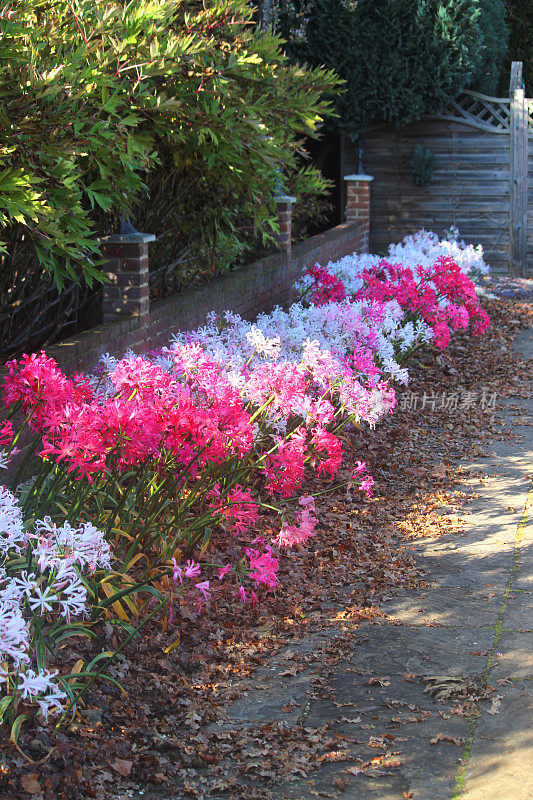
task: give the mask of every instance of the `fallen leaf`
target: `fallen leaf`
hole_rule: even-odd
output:
[[[462,745],[463,740],[443,734],[439,733],[439,734],[430,740],[430,745],[434,745],[440,742],[447,742],[452,743],[458,746]]]
[[[346,787],[347,784],[349,779],[345,778],[335,777],[332,781],[332,785],[342,790]]]
[[[35,795],[42,795],[42,789],[38,779],[39,775],[35,773],[28,773],[21,776],[21,783],[23,788],[28,794]]]
[[[109,765],[117,772],[124,777],[128,777],[130,775],[133,764],[132,761],[125,760],[118,758],[112,763]]]
[[[211,787],[213,790],[224,791],[231,789],[236,786],[236,781],[233,779],[220,778],[215,780]]]
[[[445,477],[446,475],[446,469],[445,465],[441,463],[442,464],[437,464],[432,471],[431,474],[434,477]]]
[[[346,751],[331,751],[331,752],[324,754],[318,758],[318,763],[329,762],[334,762],[338,761],[349,760],[351,757],[350,753]]]
[[[370,685],[389,686],[390,684],[390,679],[387,677],[372,677],[364,684],[366,685]]]
[[[280,671],[279,675],[283,677],[288,676],[295,676],[297,672],[298,667],[297,664],[295,664],[282,671]]]
[[[503,696],[497,695],[492,698],[492,703],[490,709],[487,710],[487,714],[494,715],[500,712],[501,701]]]
[[[364,773],[365,771],[363,768],[357,766],[351,767],[350,767],[345,771],[353,775],[356,775]]]

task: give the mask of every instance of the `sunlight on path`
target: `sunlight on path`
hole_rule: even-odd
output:
[[[533,797],[533,779],[531,771],[533,760],[533,640],[531,617],[533,610],[533,529],[531,522],[531,512],[533,505],[533,489],[530,489],[516,532],[512,565],[506,587],[503,593],[494,638],[485,673],[486,678],[496,689],[499,696],[495,713],[490,715],[482,713],[474,722],[463,754],[463,762],[458,773],[453,797],[468,800],[488,800],[492,798],[511,798],[515,800],[528,800]],[[533,334],[529,331],[519,338],[520,349],[527,358],[533,348]],[[531,468],[533,462],[531,426],[529,427],[524,455]]]

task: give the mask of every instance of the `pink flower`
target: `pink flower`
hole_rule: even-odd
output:
[[[278,547],[290,547],[304,543],[314,534],[314,530],[318,522],[308,509],[296,514],[296,525],[291,526],[284,524],[279,533],[273,541]]]
[[[315,452],[321,456],[324,454],[328,457],[318,459],[314,457],[314,463],[318,464],[317,469],[318,474],[326,473],[332,476],[337,472],[342,463],[342,445],[340,440],[333,434],[325,430],[323,427],[318,426],[312,430],[313,436],[310,443],[315,447]]]
[[[13,438],[13,430],[12,425],[10,421],[5,421],[0,427],[0,447],[10,443]]]
[[[227,573],[232,570],[232,565],[228,563],[224,566],[218,569],[218,573],[217,573],[219,581],[220,580],[222,580]]]
[[[176,586],[178,577],[181,585],[183,581],[183,571],[181,567],[177,564],[176,560],[173,556],[171,560],[173,564],[173,582]]]
[[[326,269],[317,264],[313,267],[307,269],[306,275],[310,275],[314,279],[314,283],[311,289],[311,294],[310,298],[313,304],[317,306],[321,306],[331,302],[339,302],[347,297],[344,285],[338,277],[329,273]]]
[[[188,578],[200,576],[200,565],[192,560],[187,560],[187,565],[184,571],[184,576]]]
[[[357,461],[355,465],[352,469],[350,475],[350,479],[353,480],[358,476],[358,474],[366,470],[366,464],[365,462]]]
[[[278,582],[276,574],[278,570],[279,564],[278,560],[272,556],[272,549],[268,544],[265,548],[265,552],[261,553],[256,550],[247,549],[246,552],[250,560],[250,570],[249,577],[256,581],[257,586],[261,583],[265,584],[270,589],[274,589]]]
[[[359,489],[365,493],[368,498],[371,493],[372,488],[374,484],[374,479],[370,476],[368,476],[361,481]]]
[[[307,509],[311,511],[315,511],[315,498],[311,495],[307,496],[300,496],[298,501],[300,505]]]
[[[255,523],[258,511],[258,506],[252,499],[252,494],[250,489],[243,490],[242,486],[238,485],[227,493],[225,500],[221,495],[219,482],[217,483],[212,490],[207,493],[207,496],[212,502],[208,503],[213,510],[214,514],[225,518],[231,521],[234,527],[234,533],[242,533]]]
[[[279,436],[277,444],[278,452],[267,457],[265,471],[267,478],[267,489],[269,494],[275,492],[289,498],[300,485],[304,477],[305,463],[307,452],[306,440],[308,432],[301,426],[284,439]]]
[[[209,601],[211,595],[210,588],[210,584],[209,579],[205,581],[196,583],[195,587],[202,595],[205,601]]]

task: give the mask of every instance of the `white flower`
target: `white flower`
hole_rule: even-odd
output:
[[[39,587],[35,587],[34,591],[36,595],[27,597],[29,604],[32,611],[39,609],[40,613],[43,614],[47,611],[52,611],[52,604],[58,600],[58,596],[52,593],[51,587],[47,587],[43,590]]]
[[[5,556],[10,549],[20,554],[21,550],[25,544],[25,540],[22,513],[13,494],[4,486],[0,485],[0,556]]]
[[[58,673],[55,671],[44,670],[37,672],[30,668],[19,674],[18,686],[22,699],[27,699],[31,701],[36,700],[40,708],[41,713],[45,716],[50,713],[50,709],[57,711],[62,711],[62,705],[61,701],[67,698],[67,694],[60,688],[54,680]]]
[[[28,623],[24,620],[20,606],[10,601],[6,602],[0,598],[0,664],[7,658],[11,658],[17,667],[22,662],[29,662],[28,647],[29,649],[29,628]]]

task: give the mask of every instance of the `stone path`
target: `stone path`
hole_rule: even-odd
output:
[[[533,401],[530,397],[509,401],[501,416],[509,422],[520,418],[523,443],[494,442],[491,457],[478,460],[478,482],[471,485],[478,497],[468,508],[464,534],[416,542],[417,554],[427,570],[427,588],[403,593],[380,604],[387,616],[342,634],[325,633],[346,655],[328,674],[321,664],[310,665],[297,675],[280,677],[283,652],[260,671],[254,687],[228,709],[228,725],[235,727],[277,720],[314,729],[334,720],[326,735],[339,743],[317,771],[272,790],[276,800],[311,800],[314,796],[351,800],[528,800],[533,799],[533,626],[531,620],[533,608]],[[515,345],[526,358],[533,358],[533,330],[519,335]],[[309,653],[319,642],[300,639],[290,650]],[[441,676],[440,680],[428,681],[428,676]]]

